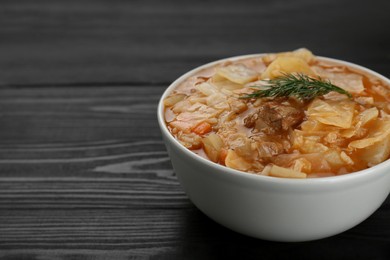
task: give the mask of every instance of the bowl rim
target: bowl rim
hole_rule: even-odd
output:
[[[290,185],[313,184],[318,184],[346,182],[356,181],[368,178],[372,178],[377,175],[384,175],[385,170],[386,168],[390,169],[390,158],[372,167],[355,172],[350,173],[337,176],[298,179],[294,178],[279,178],[271,176],[250,173],[230,168],[211,161],[196,154],[183,146],[177,139],[173,137],[166,126],[164,115],[164,106],[163,101],[174,89],[174,88],[193,75],[202,70],[209,68],[226,61],[234,61],[251,58],[261,57],[270,54],[268,53],[260,53],[258,54],[252,54],[235,56],[221,59],[198,66],[183,74],[169,85],[164,91],[159,100],[157,110],[157,117],[159,126],[162,133],[172,145],[179,149],[181,153],[200,163],[229,175],[254,181],[262,181],[280,184],[286,183]],[[320,56],[314,56],[320,61],[327,61],[347,66],[351,68],[356,69],[376,77],[390,85],[390,79],[376,72],[357,64],[342,60]]]

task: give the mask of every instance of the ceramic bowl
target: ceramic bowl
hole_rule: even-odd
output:
[[[169,86],[161,97],[158,107],[158,123],[175,172],[179,181],[189,198],[198,209],[215,221],[230,229],[243,234],[257,238],[274,241],[293,242],[315,240],[335,235],[356,226],[367,218],[380,207],[390,192],[390,159],[375,166],[361,171],[340,176],[308,179],[286,179],[252,174],[235,170],[212,162],[195,154],[180,144],[169,132],[164,121],[164,108],[163,101],[175,87],[201,70],[212,67],[221,62],[262,56],[262,54],[255,54],[230,58],[210,63],[194,69],[180,77]],[[343,61],[321,57],[316,58],[320,60],[335,62],[374,75],[390,85],[390,80],[381,75],[363,67]]]

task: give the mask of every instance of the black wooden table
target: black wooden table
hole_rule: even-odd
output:
[[[274,243],[246,237],[216,224],[193,206],[179,185],[162,141],[155,117],[158,98],[171,81],[190,69],[207,62],[234,55],[291,50],[305,46],[318,55],[333,57],[361,64],[389,77],[390,65],[390,6],[389,1],[318,0],[276,1],[107,1],[1,0],[0,5],[0,259],[227,259],[274,259],[295,257],[299,259],[390,259],[390,203],[389,198],[377,212],[357,227],[334,237],[306,243]]]

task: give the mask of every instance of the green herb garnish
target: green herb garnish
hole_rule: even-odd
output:
[[[300,100],[309,100],[314,98],[318,96],[321,96],[333,91],[347,95],[349,98],[353,98],[351,94],[345,90],[332,84],[329,80],[325,80],[320,78],[316,79],[303,74],[283,74],[282,76],[269,80],[264,80],[265,85],[260,87],[267,89],[258,90],[250,94],[244,95],[239,98],[251,98],[274,97],[294,97]],[[259,86],[253,86],[253,88],[259,88]]]

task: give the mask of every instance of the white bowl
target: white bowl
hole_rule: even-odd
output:
[[[183,188],[190,199],[202,212],[217,222],[237,232],[250,236],[266,240],[291,242],[306,241],[324,238],[340,233],[357,225],[370,216],[373,212],[379,208],[390,192],[390,159],[369,169],[340,176],[308,179],[285,179],[252,174],[239,171],[214,163],[195,154],[180,144],[169,132],[164,121],[164,109],[163,100],[182,82],[199,71],[213,66],[223,61],[262,56],[264,54],[257,54],[230,58],[210,63],[197,68],[185,74],[170,85],[161,97],[158,107],[158,120],[162,135],[174,169]],[[316,57],[321,60],[336,62],[374,75],[390,85],[390,80],[381,75],[370,70],[354,64],[330,58]]]

